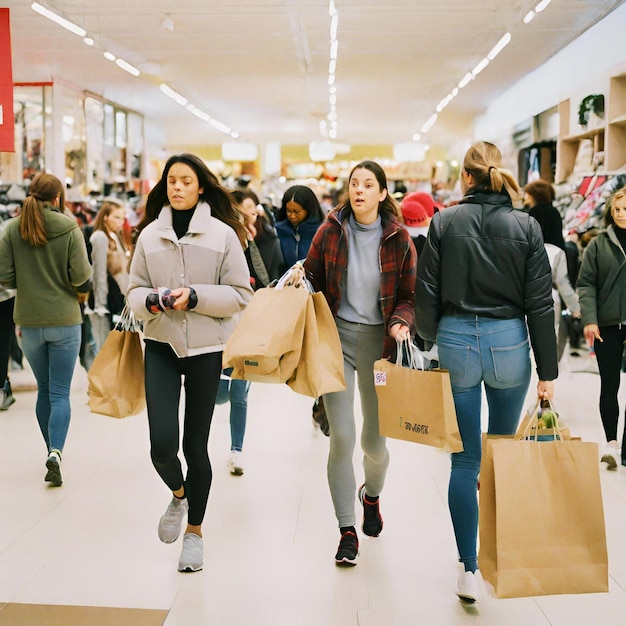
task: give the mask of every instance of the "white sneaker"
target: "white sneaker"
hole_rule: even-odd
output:
[[[618,449],[611,446],[607,446],[601,458],[601,462],[606,463],[608,470],[616,470],[620,462]]]
[[[480,595],[478,579],[479,574],[477,569],[477,571],[473,573],[468,571],[461,572],[458,579],[456,594],[463,602],[473,603],[478,601]]]
[[[239,476],[244,473],[242,462],[242,451],[232,450],[230,457],[227,464],[230,469],[231,474]]]
[[[183,519],[187,513],[189,508],[187,499],[179,499],[173,496],[164,514],[160,519],[158,529],[158,535],[160,540],[165,543],[173,543],[178,537],[181,530]]]
[[[178,571],[183,572],[193,572],[201,570],[203,566],[203,539],[199,536],[193,533],[185,533],[183,540],[183,545],[178,567]]]

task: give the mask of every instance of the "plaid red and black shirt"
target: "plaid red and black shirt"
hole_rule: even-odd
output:
[[[383,358],[394,358],[397,341],[389,336],[389,329],[393,324],[400,323],[407,325],[413,335],[415,331],[414,295],[416,276],[417,255],[409,233],[394,218],[383,224],[383,231],[379,252],[380,285],[379,294],[379,303],[385,324],[385,336],[382,354]],[[341,214],[331,213],[318,229],[314,237],[304,264],[306,274],[316,291],[323,292],[334,317],[340,308],[342,279],[347,270],[348,258],[347,236],[344,223],[347,213],[343,210]]]

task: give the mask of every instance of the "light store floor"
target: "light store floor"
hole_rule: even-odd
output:
[[[622,623],[626,612],[626,468],[601,474],[608,541],[610,582],[609,593],[537,597],[503,600],[486,595],[477,606],[463,605],[453,593],[457,576],[456,550],[446,502],[449,461],[445,453],[418,445],[389,439],[391,463],[380,505],[386,525],[379,539],[361,537],[361,553],[357,568],[337,569],[333,559],[339,537],[326,481],[327,438],[311,426],[311,401],[283,386],[252,384],[249,400],[249,422],[245,445],[245,475],[231,477],[226,466],[229,453],[228,406],[217,406],[210,441],[214,480],[205,521],[205,560],[203,572],[182,575],[176,571],[181,541],[166,546],[157,540],[157,523],[171,496],[150,465],[146,414],[120,420],[90,414],[86,402],[86,374],[78,366],[72,387],[73,418],[63,460],[64,485],[53,489],[44,483],[46,453],[34,416],[35,395],[29,370],[11,373],[18,401],[0,416],[0,625],[189,626],[411,626],[416,624],[547,625],[610,625]],[[567,358],[556,386],[556,407],[574,434],[588,440],[604,442],[597,406],[599,382],[591,357]],[[559,530],[537,528],[538,534]],[[354,458],[360,468],[358,448]]]

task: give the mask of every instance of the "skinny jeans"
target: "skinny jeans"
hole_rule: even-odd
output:
[[[49,452],[55,450],[62,452],[65,444],[71,417],[70,389],[81,341],[81,324],[76,325],[51,327],[21,327],[23,351],[30,364],[37,383],[37,397],[35,410],[40,429]]]
[[[531,372],[529,343],[525,321],[517,318],[505,320],[469,315],[443,316],[439,323],[437,341],[441,368],[449,370],[458,424],[464,448],[462,452],[451,454],[451,472],[448,491],[448,501],[460,560],[468,572],[477,570],[477,546],[478,512],[477,490],[482,451],[481,407],[483,384],[488,404],[488,434],[511,435],[516,431],[529,387]]]
[[[208,451],[208,439],[221,372],[222,352],[209,353],[183,358],[178,357],[169,344],[145,340],[145,384],[152,462],[159,475],[170,490],[176,491],[183,487],[189,504],[188,523],[192,525],[201,525],[204,518],[212,480],[212,471]],[[187,468],[185,476],[179,457],[180,425],[179,420],[179,408],[182,384],[185,389],[185,399],[182,446]]]
[[[250,387],[251,381],[221,377],[216,400],[216,404],[223,404],[230,401],[230,416],[231,450],[242,452],[247,420],[248,391]],[[234,368],[229,368],[223,371],[223,376],[230,376]]]
[[[381,358],[384,335],[384,325],[369,325],[349,322],[336,318],[344,359],[344,372],[347,390],[323,395],[330,431],[330,440],[327,473],[331,495],[339,527],[356,526],[355,507],[356,481],[353,459],[354,448],[356,443],[355,402],[355,377],[358,381],[362,417],[361,446],[363,453],[363,465],[366,493],[375,498],[382,491],[389,462],[389,455],[386,444],[386,438],[379,435],[378,402],[374,384],[374,362]]]

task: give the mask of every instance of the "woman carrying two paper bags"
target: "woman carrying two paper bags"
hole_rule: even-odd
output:
[[[330,446],[327,469],[329,485],[341,536],[335,559],[337,565],[356,565],[359,545],[356,528],[355,492],[363,506],[363,533],[374,538],[382,532],[383,522],[379,507],[379,496],[383,488],[389,460],[385,437],[379,435],[378,404],[374,383],[374,362],[382,357],[394,357],[397,341],[407,338],[414,328],[414,294],[416,274],[416,253],[408,231],[397,221],[398,207],[388,193],[386,175],[376,162],[364,161],[353,168],[348,179],[348,195],[329,215],[316,232],[304,264],[304,270],[313,287],[324,294],[337,325],[343,353],[347,390],[323,395],[330,429]],[[353,457],[356,435],[354,411],[355,373],[358,379],[363,419],[361,442],[365,480],[357,493]]]
[[[538,372],[537,396],[541,399],[553,398],[553,381],[558,375],[551,272],[539,223],[523,211],[515,210],[512,203],[522,196],[513,174],[501,167],[501,154],[497,147],[487,142],[477,142],[466,152],[461,173],[464,196],[459,204],[445,209],[434,216],[419,264],[416,292],[416,330],[426,341],[437,342],[441,368],[449,370],[459,429],[464,447],[462,452],[452,454],[448,499],[460,561],[463,565],[456,592],[461,599],[471,602],[479,599],[477,543],[478,516],[477,483],[481,460],[481,388],[483,383],[489,407],[488,434],[513,435],[516,431],[531,379],[529,336]]]

